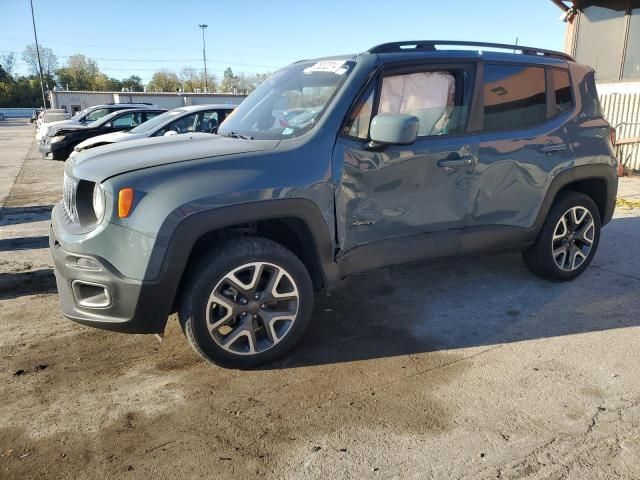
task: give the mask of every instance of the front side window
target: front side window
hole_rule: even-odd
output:
[[[337,93],[354,67],[354,62],[343,59],[339,59],[296,63],[278,71],[263,83],[228,116],[217,132],[222,135],[241,135],[259,139],[283,139],[296,137],[312,129]]]
[[[213,133],[217,128],[220,123],[218,117],[218,112],[214,111],[205,111],[200,114],[198,121],[197,127],[197,131],[205,133]]]
[[[456,88],[462,89],[462,85],[457,85],[456,78],[452,72],[444,71],[430,71],[384,77],[380,95],[378,114],[389,113],[404,113],[416,116],[419,120],[418,136],[428,136],[459,133],[466,122],[465,115],[460,115],[467,110],[467,105],[459,105],[456,112]]]
[[[556,105],[555,113],[558,114],[562,113],[568,110],[572,107],[572,91],[570,82],[569,71],[553,68],[552,71],[555,94],[555,107]]]
[[[484,69],[484,130],[491,131],[520,129],[544,122],[546,118],[546,96],[545,71],[543,67],[494,64],[485,64]]]
[[[101,118],[110,113],[109,109],[103,108],[95,110],[86,116],[85,121],[87,122],[92,122]]]

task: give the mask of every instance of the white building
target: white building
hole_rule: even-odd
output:
[[[247,95],[224,94],[218,93],[205,94],[173,92],[158,93],[148,92],[108,92],[86,91],[50,91],[49,96],[51,108],[66,108],[69,113],[73,114],[88,107],[101,104],[118,103],[134,103],[147,102],[164,108],[171,109],[189,105],[210,104],[240,104]]]

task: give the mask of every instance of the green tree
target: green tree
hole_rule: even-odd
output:
[[[224,72],[222,81],[220,85],[220,91],[226,93],[232,93],[238,86],[238,78],[234,74],[231,68],[229,66]]]
[[[151,91],[170,92],[174,92],[179,90],[181,86],[181,83],[176,73],[163,69],[154,73],[151,80],[147,86],[147,89]]]
[[[94,88],[96,76],[100,73],[96,62],[95,61],[80,54],[69,56],[66,66],[56,71],[59,85],[70,90],[90,90]]]
[[[137,92],[142,92],[144,89],[141,78],[136,75],[132,75],[129,77],[124,79],[120,82],[122,87],[128,91]]]

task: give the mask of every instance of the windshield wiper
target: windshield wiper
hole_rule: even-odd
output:
[[[248,140],[252,140],[255,138],[252,136],[248,136],[240,134],[237,132],[230,131],[232,132],[223,133],[219,135],[232,138],[236,138]]]

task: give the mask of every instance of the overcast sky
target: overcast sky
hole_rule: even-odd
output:
[[[202,67],[202,36],[198,24],[209,24],[206,34],[208,70],[219,76],[228,65],[236,72],[259,73],[270,71],[299,59],[363,51],[378,43],[400,40],[431,39],[451,39],[511,43],[518,37],[519,44],[562,50],[564,43],[565,24],[558,20],[561,11],[548,0],[525,1],[503,0],[451,0],[446,2],[431,0],[246,0],[242,1],[190,0],[167,2],[144,0],[113,0],[103,1],[71,0],[33,0],[40,43],[56,52],[62,66],[69,55],[80,53],[95,59],[103,72],[118,79],[137,73],[146,83],[156,69],[167,68],[178,71],[184,66]],[[0,53],[21,52],[26,44],[34,41],[28,0],[0,0]],[[19,73],[26,73],[26,65],[20,60],[16,68]]]

